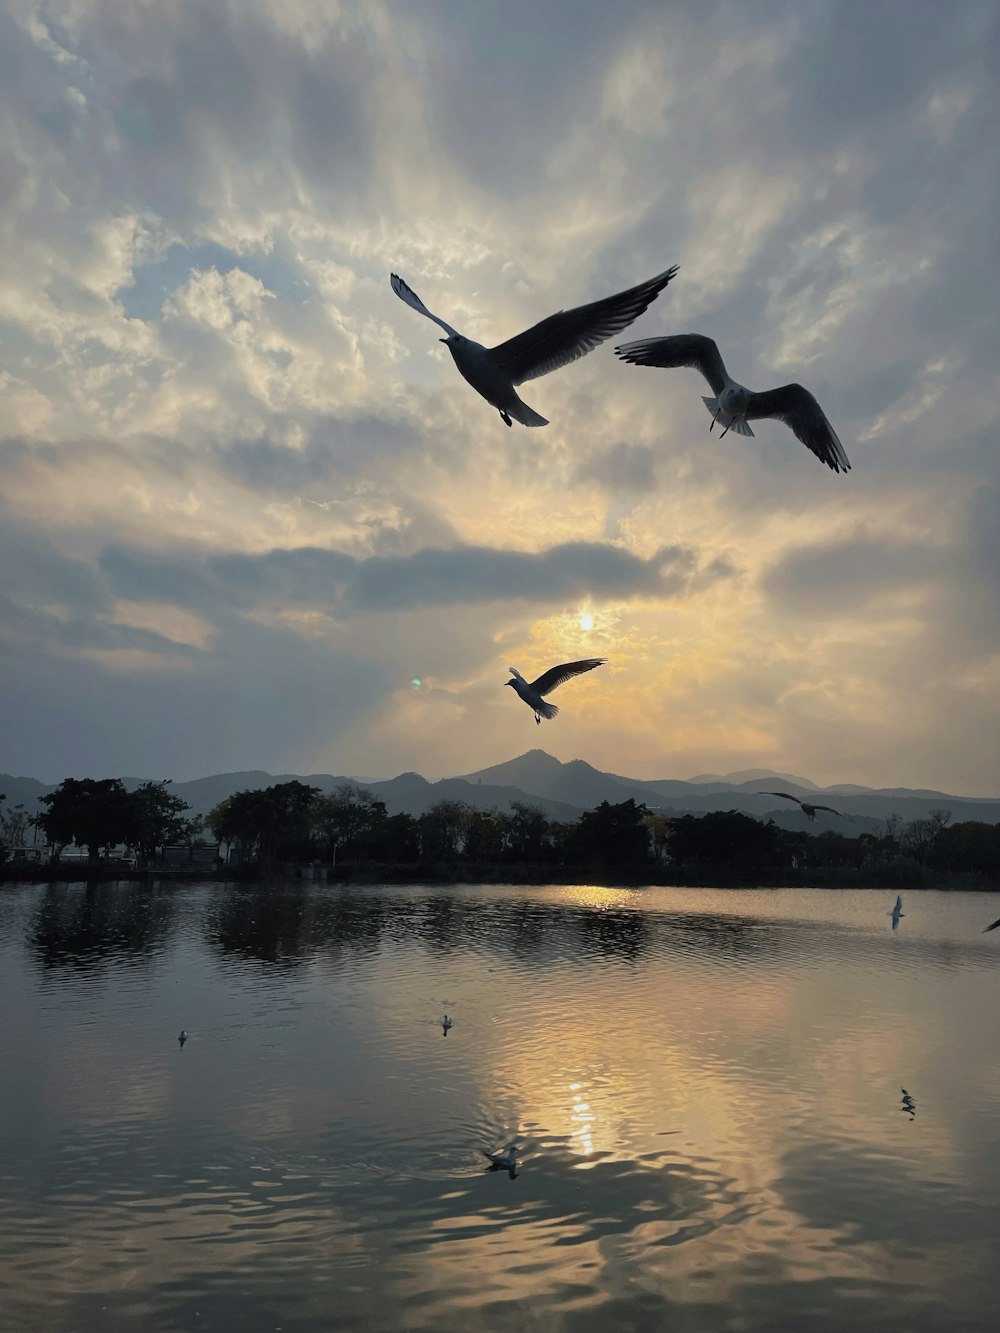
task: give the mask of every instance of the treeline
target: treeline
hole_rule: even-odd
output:
[[[945,809],[906,824],[896,817],[884,821],[878,833],[795,833],[736,811],[667,817],[631,800],[613,805],[605,802],[571,822],[551,821],[529,803],[513,802],[509,811],[478,809],[460,801],[443,800],[418,817],[388,813],[384,802],[365,788],[346,783],[330,794],[298,780],[232,794],[201,819],[163,782],[147,782],[130,793],[119,779],[68,779],[41,800],[47,809],[33,817],[0,804],[0,861],[24,841],[24,831],[35,824],[56,858],[70,844],[85,847],[92,862],[110,849],[124,846],[151,864],[161,846],[192,840],[206,832],[229,848],[231,861],[249,867],[335,866],[437,868],[445,873],[475,873],[485,867],[592,868],[595,875],[660,876],[660,872],[696,882],[715,875],[722,883],[751,878],[758,882],[921,883],[943,874],[975,875],[1000,882],[1000,826],[971,821],[953,824]]]

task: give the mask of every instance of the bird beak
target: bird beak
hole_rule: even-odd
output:
[[[449,340],[446,338],[439,338],[439,341],[443,343],[447,343]]]

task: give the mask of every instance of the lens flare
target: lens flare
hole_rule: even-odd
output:
[[[414,677],[416,678],[412,678],[410,684],[413,689],[419,689],[422,684],[421,678]]]

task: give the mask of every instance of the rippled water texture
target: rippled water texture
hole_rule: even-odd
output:
[[[995,897],[911,893],[898,932],[887,917],[895,893],[482,888],[166,888],[58,886],[0,888],[0,1322],[5,1330],[226,1330],[686,1330],[978,1330],[994,1327],[994,1275],[1000,1243],[1000,933],[979,934],[997,914]],[[520,1145],[519,1173],[490,1172],[479,1150]]]

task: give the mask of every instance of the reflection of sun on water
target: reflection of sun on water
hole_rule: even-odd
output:
[[[572,1082],[570,1089],[572,1099],[570,1109],[570,1119],[574,1127],[571,1132],[571,1146],[584,1156],[589,1156],[593,1151],[592,1127],[595,1117],[588,1102],[584,1100],[584,1094],[580,1091],[582,1084]]]

